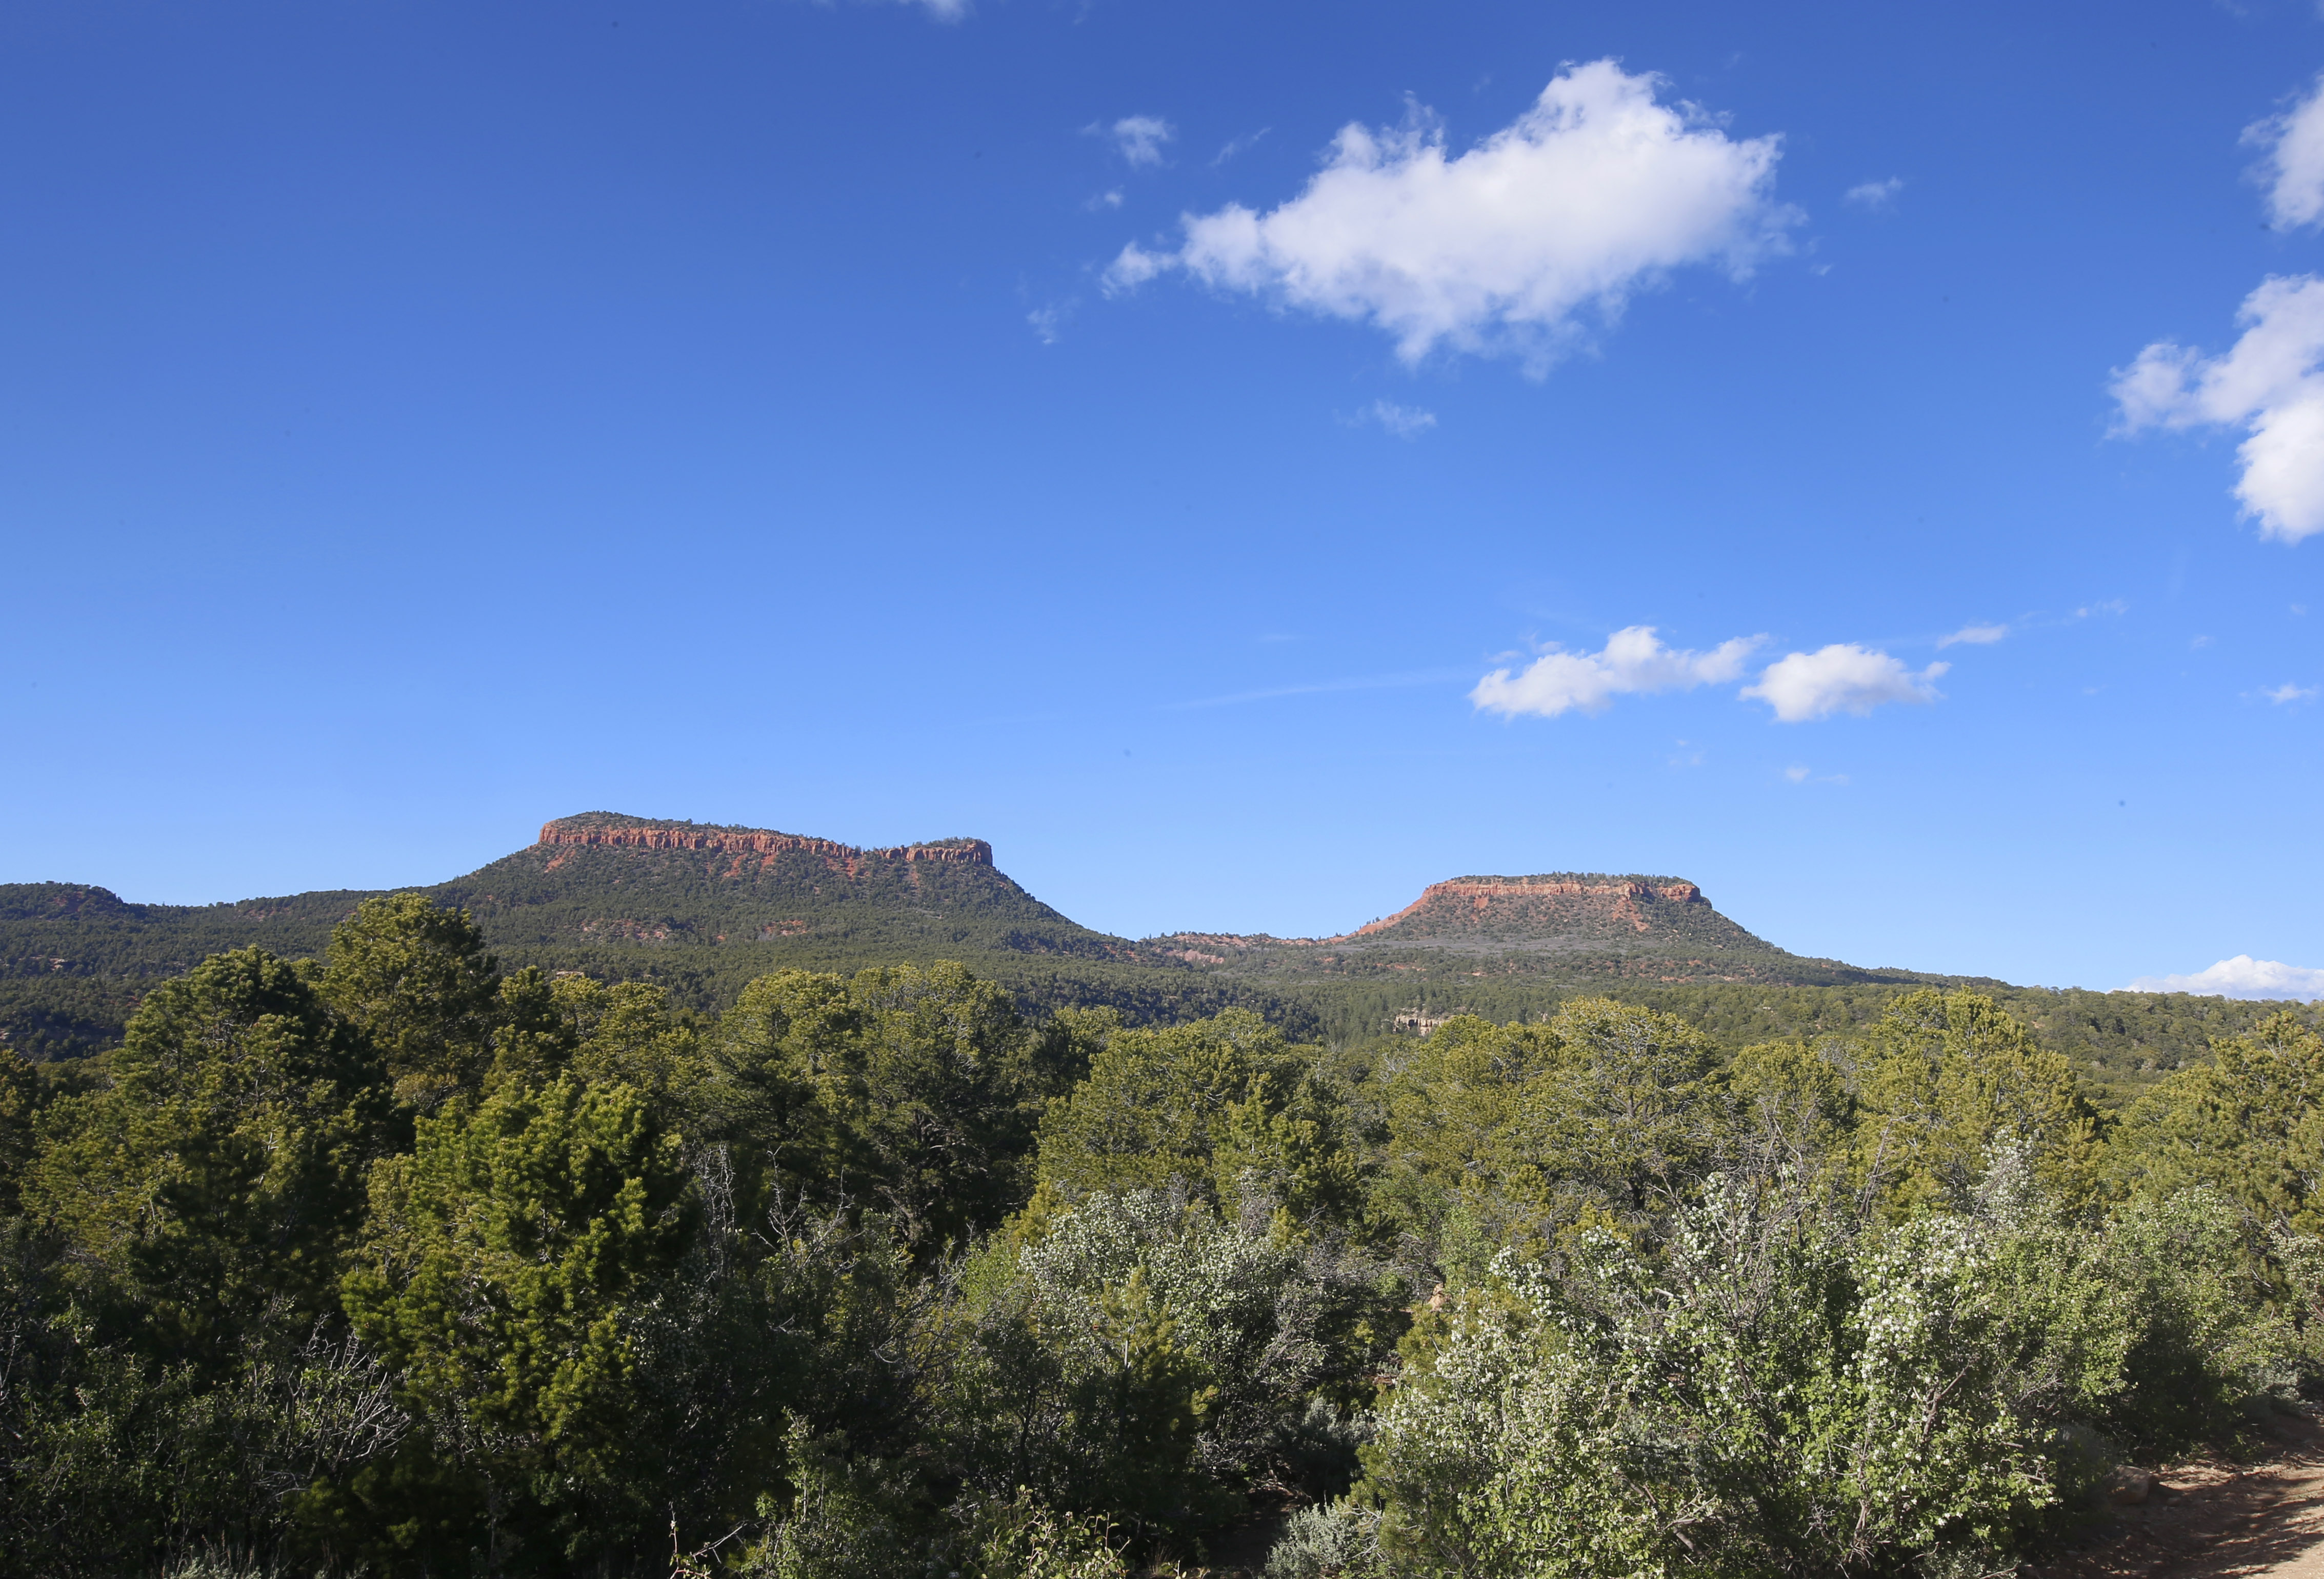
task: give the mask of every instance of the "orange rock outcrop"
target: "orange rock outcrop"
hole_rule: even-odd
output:
[[[538,842],[543,845],[627,847],[647,849],[715,851],[740,855],[800,853],[846,862],[869,859],[993,865],[991,845],[979,839],[862,850],[825,839],[766,831],[648,825],[574,825],[559,820],[544,825]]]

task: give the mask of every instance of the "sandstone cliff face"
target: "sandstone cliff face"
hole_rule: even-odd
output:
[[[983,840],[964,839],[874,849],[859,848],[827,840],[771,831],[618,819],[604,813],[554,820],[543,826],[538,843],[543,845],[628,847],[643,849],[706,851],[747,856],[800,853],[848,863],[867,860],[939,863],[992,866],[992,847]]]

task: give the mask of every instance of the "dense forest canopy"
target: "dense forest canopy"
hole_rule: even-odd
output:
[[[713,1012],[655,983],[511,964],[466,910],[410,893],[364,899],[309,958],[233,946],[152,984],[109,1050],[46,1065],[0,1053],[0,1549],[8,1573],[704,1574],[822,1579],[1102,1579],[1142,1566],[1386,1575],[1991,1574],[2076,1528],[2114,1468],[2222,1438],[2309,1385],[2324,1313],[2324,1036],[2287,1011],[2226,1024],[2131,1101],[2103,1103],[2080,1048],[1987,993],[1917,985],[1847,1005],[1768,1000],[1779,1028],[1572,993],[1526,1013],[1432,1015],[1427,1032],[1323,1041],[1245,1005],[1173,1018],[1072,1002],[1039,1009],[958,961],[761,973]]]

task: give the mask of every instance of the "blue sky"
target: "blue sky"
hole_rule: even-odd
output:
[[[1455,874],[1591,869],[1679,873],[1783,946],[1857,961],[2106,988],[2236,956],[2324,967],[2317,837],[2324,444],[2324,20],[2311,5],[1848,6],[835,3],[144,6],[30,0],[0,11],[0,537],[8,608],[0,879],[76,879],[169,901],[440,880],[509,851],[552,816],[600,808],[882,843],[973,833],[1038,896],[1104,929],[1344,930]]]

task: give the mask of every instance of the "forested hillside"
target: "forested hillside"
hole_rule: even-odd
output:
[[[957,964],[763,974],[710,1015],[650,983],[506,968],[469,914],[406,894],[364,900],[307,961],[242,946],[152,984],[113,1050],[41,1067],[0,1051],[0,1573],[32,1574],[731,1574],[780,1579],[1126,1579],[1133,1572],[1360,1579],[1997,1574],[2081,1528],[2118,1467],[2222,1442],[2324,1374],[2324,1214],[2318,1203],[2324,1036],[2283,1012],[2222,1038],[2126,1108],[2102,1109],[2080,1064],[1981,993],[1914,987],[1806,1037],[1760,1034],[1731,1048],[1675,1014],[1595,996],[1513,1022],[1462,1013],[1368,1042],[1305,1042],[1246,1009],[1136,1027],[1110,1007],[1023,1013],[1010,993]]]
[[[1311,1029],[1307,1010],[1231,983],[1205,981],[1179,962],[1074,924],[994,870],[986,846],[964,839],[874,852],[800,836],[596,813],[553,821],[537,843],[466,875],[418,891],[469,910],[509,964],[660,984],[683,1006],[713,1012],[733,1004],[745,983],[773,968],[852,969],[872,964],[970,960],[1033,1008],[1105,1002],[1140,1020],[1192,1018],[1233,1002],[1256,1002],[1277,1019]],[[332,891],[198,907],[134,904],[87,884],[0,883],[0,1031],[30,1058],[83,1055],[116,1041],[141,993],[219,949],[256,945],[290,958],[319,954],[334,927],[371,894]],[[661,843],[565,841],[650,837]]]
[[[733,1005],[747,982],[779,967],[835,971],[954,959],[1007,989],[1022,1012],[1109,1005],[1132,1024],[1164,1024],[1243,1006],[1294,1037],[1370,1047],[1462,1011],[1504,1021],[1539,1018],[1576,995],[1608,994],[1681,1015],[1729,1051],[1766,1037],[1844,1033],[1873,1020],[1897,993],[1919,985],[1971,986],[1993,995],[2086,1071],[2106,1100],[2126,1097],[2269,1014],[2289,1009],[2175,995],[2050,991],[1794,956],[1722,915],[1695,884],[1670,876],[1581,874],[1460,878],[1434,885],[1406,910],[1334,937],[1304,940],[1197,932],[1133,941],[1078,926],[997,870],[989,845],[966,838],[873,851],[767,830],[592,813],[549,822],[536,843],[474,873],[419,891],[468,910],[505,964],[660,985],[677,1006],[715,1015]],[[0,883],[0,1039],[32,1061],[84,1056],[116,1043],[143,993],[215,951],[254,945],[286,957],[313,956],[367,893],[343,890],[197,907],[132,903],[84,883]]]

